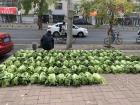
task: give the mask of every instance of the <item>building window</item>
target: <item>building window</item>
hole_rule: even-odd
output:
[[[17,1],[16,3],[17,0],[0,0],[0,6],[10,6],[8,7],[16,6],[17,5]]]
[[[64,15],[53,15],[53,23],[55,23],[64,21]]]
[[[62,9],[62,3],[57,3],[55,7],[55,9],[60,9],[58,10]]]

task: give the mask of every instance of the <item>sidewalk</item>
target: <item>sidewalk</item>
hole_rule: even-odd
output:
[[[140,56],[140,44],[135,45],[137,44],[126,44],[124,45],[112,45],[112,47],[116,48],[114,49],[123,50],[121,51],[128,55],[135,55]],[[106,49],[108,48],[104,47],[104,45],[100,44],[79,44],[81,45],[77,44],[73,44],[72,48],[70,49],[83,50],[89,50],[102,49]],[[54,49],[59,50],[65,50],[66,49],[66,45],[62,45],[58,44],[60,45],[56,44]]]
[[[35,85],[23,86],[12,87],[4,88],[0,88],[0,105],[140,105],[140,74],[136,75],[128,74],[115,75],[109,74],[104,74],[103,76],[107,79],[107,83],[103,85],[83,86],[75,88],[76,87],[51,87]]]
[[[135,75],[133,74],[115,74],[117,75],[109,74],[102,74],[102,75],[106,80],[107,81],[105,84],[101,85],[84,86],[78,87],[65,87],[61,86],[57,87],[42,86],[38,85],[18,86],[14,87],[0,88],[0,105],[140,105],[140,74]],[[118,45],[113,45],[113,46],[121,49],[122,47],[122,51],[128,54],[129,53],[134,55],[135,54],[140,55],[140,50],[137,49],[140,48],[140,45],[134,46],[136,45],[122,45],[116,46]],[[93,44],[87,45],[76,45],[74,44],[72,49],[85,49],[89,50],[94,49],[98,49],[103,48],[103,45],[97,45]],[[54,49],[60,49],[64,50],[65,49],[65,45],[56,44]],[[126,49],[124,51],[124,48],[128,48]],[[131,49],[135,48],[135,50]],[[29,46],[25,46],[28,47],[29,49]]]
[[[140,56],[140,44],[124,44],[126,45],[122,44],[124,45],[112,45],[115,49],[122,50],[122,52],[126,53],[126,54],[130,55],[134,54],[132,55],[136,55]],[[103,49],[109,49],[103,46],[105,45],[101,44],[73,44],[72,48],[69,50],[88,50]],[[54,50],[66,50],[66,44],[55,44],[54,46]],[[30,43],[29,45],[23,46],[21,45],[19,48],[23,47],[21,48],[25,49],[32,49],[32,45]]]
[[[83,50],[81,49],[85,50],[98,49],[105,49],[104,45],[102,44],[73,44],[72,49],[79,49]],[[117,45],[113,44],[112,47],[116,48],[114,49],[125,50],[139,50],[140,52],[140,44],[127,44]],[[55,44],[55,49],[66,49],[66,44]]]

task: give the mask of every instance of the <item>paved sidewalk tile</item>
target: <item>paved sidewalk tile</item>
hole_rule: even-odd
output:
[[[83,86],[75,88],[76,87],[52,87],[35,85],[23,86],[0,88],[0,105],[140,105],[140,74],[135,75],[131,74],[122,74],[118,75],[108,74],[103,74],[103,76],[107,79],[107,83],[103,85]]]

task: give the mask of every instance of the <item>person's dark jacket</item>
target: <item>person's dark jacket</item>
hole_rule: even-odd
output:
[[[62,30],[62,24],[60,24],[59,27],[59,32],[63,31]]]
[[[50,50],[54,48],[54,40],[52,35],[50,35],[52,34],[48,32],[45,36],[44,34],[43,37],[41,39],[41,47],[45,50]]]
[[[138,31],[138,35],[140,35],[140,31]]]

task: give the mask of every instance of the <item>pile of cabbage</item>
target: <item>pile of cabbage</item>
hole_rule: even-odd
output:
[[[40,84],[52,86],[76,86],[85,85],[100,84],[104,83],[104,78],[100,75],[97,73],[140,73],[140,60],[135,57],[127,56],[121,52],[117,50],[68,50],[64,51],[58,50],[53,50],[49,52],[42,50],[32,51],[34,50],[20,50],[13,55],[4,62],[4,63],[0,64],[0,86],[4,87],[9,86],[21,85],[36,84]]]

